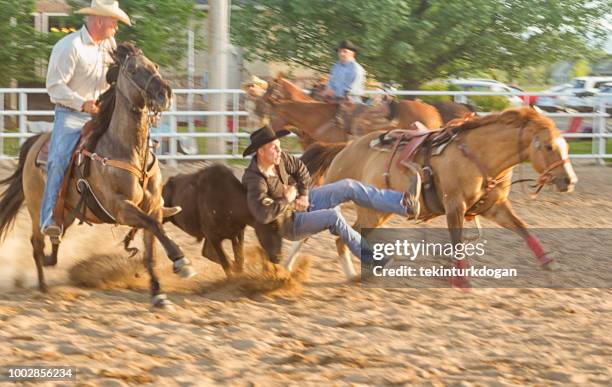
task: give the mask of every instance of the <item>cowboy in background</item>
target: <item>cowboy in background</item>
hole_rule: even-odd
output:
[[[345,97],[354,103],[362,103],[361,98],[364,94],[366,77],[366,73],[364,69],[356,60],[359,50],[352,42],[345,40],[338,45],[337,52],[339,61],[334,64],[331,70],[325,95],[342,101]]]
[[[341,42],[337,48],[337,53],[339,61],[334,64],[329,75],[327,86],[323,94],[324,97],[330,99],[339,103],[335,119],[337,127],[343,128],[347,133],[351,131],[350,124],[344,121],[349,121],[355,110],[355,107],[363,104],[363,97],[365,89],[366,73],[363,67],[355,60],[359,50],[352,42],[346,40]]]
[[[247,93],[244,102],[244,109],[249,113],[246,119],[246,125],[244,129],[248,132],[251,133],[261,127],[269,124],[269,119],[265,111],[265,105],[263,102],[262,98],[268,87],[268,83],[253,74],[250,79],[245,82],[241,85],[241,89]]]

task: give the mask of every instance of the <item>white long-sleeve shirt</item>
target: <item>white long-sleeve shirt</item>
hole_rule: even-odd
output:
[[[116,42],[112,37],[95,44],[85,26],[79,30],[69,34],[57,42],[53,48],[49,61],[46,83],[46,88],[52,102],[80,111],[84,102],[90,100],[94,100],[109,87],[105,78],[109,65],[113,62],[110,54],[116,47]]]

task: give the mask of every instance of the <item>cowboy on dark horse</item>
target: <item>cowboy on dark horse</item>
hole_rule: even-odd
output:
[[[40,226],[43,234],[49,236],[53,241],[58,242],[63,232],[63,225],[56,222],[53,215],[61,185],[70,162],[72,154],[81,136],[81,129],[98,111],[97,98],[109,87],[105,77],[110,63],[112,63],[111,52],[116,49],[115,35],[118,29],[118,20],[130,26],[130,19],[126,13],[120,9],[117,1],[109,0],[92,0],[91,6],[81,9],[76,12],[87,15],[86,23],[81,29],[66,36],[55,44],[49,60],[46,87],[51,100],[55,105],[55,118],[51,138],[47,168],[47,178],[40,215]],[[166,214],[176,213],[180,209],[165,209]]]

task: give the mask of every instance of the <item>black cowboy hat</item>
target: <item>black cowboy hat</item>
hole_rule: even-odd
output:
[[[245,157],[256,152],[258,148],[270,142],[288,135],[292,132],[285,130],[281,130],[274,132],[268,125],[262,127],[251,133],[250,138],[250,144],[243,153],[244,158]]]
[[[337,51],[341,49],[347,49],[352,51],[356,53],[354,54],[358,54],[359,50],[357,46],[352,43],[352,42],[348,40],[345,40],[341,42],[340,43],[336,50]]]

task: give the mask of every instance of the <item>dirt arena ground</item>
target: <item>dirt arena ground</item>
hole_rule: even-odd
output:
[[[77,367],[77,382],[84,386],[114,386],[149,383],[153,385],[222,385],[253,386],[292,385],[310,386],[331,385],[588,385],[612,383],[612,292],[608,289],[474,289],[466,294],[452,289],[395,289],[363,288],[358,284],[346,283],[337,260],[332,236],[327,232],[310,239],[304,248],[298,273],[291,277],[282,272],[228,281],[218,266],[200,257],[200,244],[173,226],[166,229],[195,262],[200,275],[185,281],[172,275],[168,259],[160,255],[158,267],[164,287],[178,307],[175,314],[153,313],[149,308],[147,277],[137,258],[127,259],[119,244],[126,230],[121,227],[72,227],[61,247],[59,267],[45,270],[52,288],[50,295],[42,295],[35,289],[36,279],[29,241],[29,219],[25,209],[0,249],[0,365],[64,365]],[[516,186],[511,196],[518,214],[533,227],[612,228],[612,167],[583,164],[575,167],[580,180],[574,194],[545,193],[532,202]],[[247,230],[248,272],[255,272],[258,264],[253,233]],[[398,218],[388,224],[393,227],[411,227],[410,223]],[[443,219],[435,219],[429,227],[444,227]],[[6,176],[11,165],[3,165],[0,176]],[[517,255],[530,257],[525,247]],[[173,169],[165,169],[166,176],[177,172]]]

